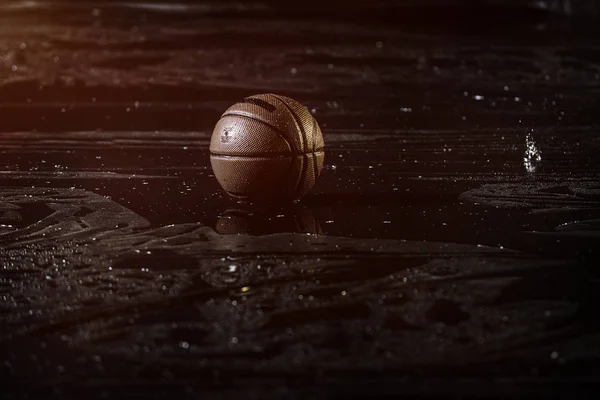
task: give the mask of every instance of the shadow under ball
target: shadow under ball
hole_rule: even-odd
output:
[[[263,208],[259,205],[246,203],[247,204],[239,203],[234,207],[228,209],[220,215],[215,225],[215,231],[220,234],[269,235],[279,233],[295,233],[322,234],[322,230],[315,216],[309,208],[299,203],[294,202],[281,205],[266,204]]]
[[[298,199],[310,191],[321,172],[324,160],[324,143],[321,131],[316,121],[306,108],[294,100],[283,96],[271,94],[259,94],[247,98],[227,109],[214,128],[210,145],[210,158],[213,171],[219,183],[228,194],[235,197],[247,199]]]

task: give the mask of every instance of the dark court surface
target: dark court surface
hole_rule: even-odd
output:
[[[0,11],[0,398],[41,398],[395,398],[399,395],[448,398],[591,398],[600,388],[599,256],[600,244],[600,37],[592,1],[520,2],[422,2],[308,3],[300,9],[271,2],[124,3],[4,1]],[[326,145],[325,167],[313,191],[298,203],[276,206],[240,204],[222,192],[211,171],[208,148],[211,131],[226,107],[255,93],[278,93],[297,99],[309,109],[322,127]]]

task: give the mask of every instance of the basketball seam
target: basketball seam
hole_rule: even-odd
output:
[[[324,141],[321,146],[317,146],[317,136],[321,137],[321,141],[323,141],[323,135],[319,126],[318,123],[315,118],[313,118],[314,124],[314,128],[313,126],[314,131],[313,135],[314,141],[314,145],[313,152],[323,151],[324,149]],[[319,134],[318,136],[316,133],[317,131]]]
[[[300,131],[303,143],[303,153],[308,153],[308,145],[307,143],[308,139],[305,130],[301,121],[294,111],[291,108],[285,101],[278,96],[273,94],[271,95],[281,102],[291,115],[293,119],[297,125]]]
[[[316,154],[314,151],[312,154],[313,165],[314,175],[315,182],[316,182],[318,175],[318,170]]]
[[[210,151],[211,155],[212,156],[237,158],[241,157],[252,158],[259,158],[270,159],[275,157],[282,158],[293,156],[316,155],[316,153],[323,153],[323,151],[312,152],[306,153],[272,152],[271,153],[267,152],[262,153],[242,154],[226,154]]]
[[[299,173],[298,179],[294,185],[294,190],[293,192],[295,196],[298,191],[298,190],[302,184],[302,178],[304,177],[305,171],[307,167],[306,157],[304,154],[302,157],[302,168],[300,168],[300,175]]]
[[[276,110],[276,107],[266,101],[259,98],[253,97],[248,97],[246,98],[245,98],[240,102],[237,104],[252,104],[272,113]]]
[[[228,111],[221,116],[221,118],[228,116],[237,116],[242,117],[256,121],[261,123],[271,128],[278,136],[282,138],[287,145],[291,152],[293,152],[291,144],[285,136],[285,133],[277,127],[267,122],[252,116],[243,114],[239,112],[232,111]]]
[[[234,197],[242,199],[247,199],[248,197],[248,195],[241,194],[236,192],[225,190],[225,192]]]
[[[313,141],[313,147],[312,145],[313,152],[315,151],[317,146],[316,145],[316,140],[317,134],[316,136],[317,128],[316,130],[317,125],[316,120],[313,116],[313,133],[312,137]]]
[[[308,164],[308,159],[307,154],[304,154],[302,158],[302,168],[297,182],[295,185],[293,192],[295,195],[299,195],[299,190],[303,182],[303,178],[305,177]]]

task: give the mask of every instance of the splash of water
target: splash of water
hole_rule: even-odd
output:
[[[526,136],[525,147],[525,151],[523,160],[525,168],[528,173],[534,173],[537,169],[541,161],[541,151],[537,147],[530,131]]]

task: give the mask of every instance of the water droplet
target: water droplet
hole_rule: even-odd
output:
[[[526,136],[525,151],[523,160],[525,168],[529,173],[534,173],[538,167],[541,160],[541,151],[537,147],[533,138],[529,131]]]

